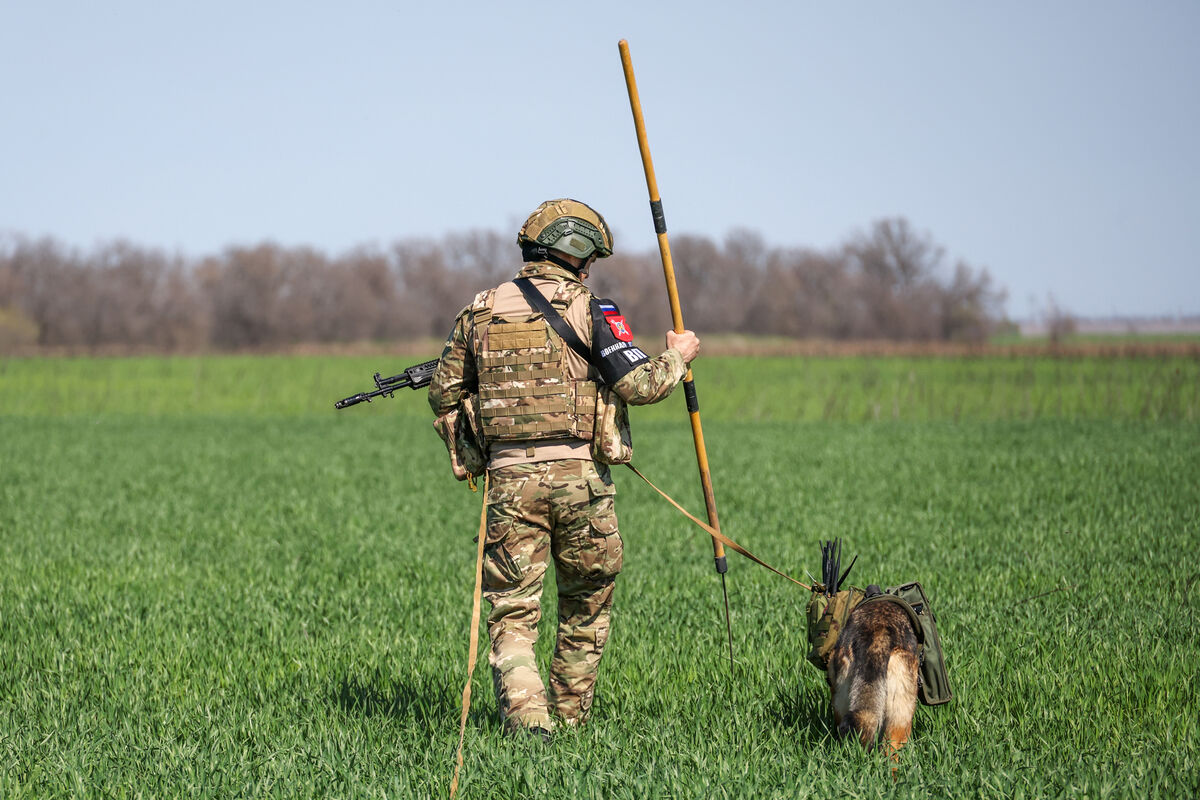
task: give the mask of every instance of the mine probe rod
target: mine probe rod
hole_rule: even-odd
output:
[[[650,205],[661,258],[675,332],[681,333],[685,330],[678,293],[662,204],[658,189],[644,124],[643,115],[627,41],[621,40],[618,44],[650,200]],[[720,532],[715,499],[692,372],[689,367],[683,382],[686,404],[690,419],[702,488],[709,525]],[[734,665],[732,634],[725,574],[728,568],[722,543],[714,537],[712,540],[716,570],[721,576],[731,669]]]

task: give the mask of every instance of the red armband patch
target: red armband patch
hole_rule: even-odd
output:
[[[605,318],[609,325],[615,337],[620,341],[629,342],[633,341],[633,335],[625,318],[620,315],[606,315]]]

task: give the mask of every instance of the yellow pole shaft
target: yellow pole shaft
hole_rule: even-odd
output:
[[[679,334],[685,330],[663,211],[646,134],[641,105],[627,41],[620,40],[619,48],[651,205],[673,322],[674,330]],[[720,530],[714,494],[691,368],[684,377],[684,387],[709,525],[715,529]],[[713,537],[713,548],[718,572],[724,573],[727,568],[723,545]]]

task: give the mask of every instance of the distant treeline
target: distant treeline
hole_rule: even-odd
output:
[[[362,247],[333,257],[309,247],[285,247],[270,243],[230,247],[218,255],[190,258],[121,241],[80,252],[55,240],[10,236],[0,240],[0,347],[124,347],[170,351],[265,349],[312,343],[348,343],[446,335],[457,312],[477,291],[509,279],[521,265],[514,236],[474,231],[433,240],[402,240],[386,248]],[[982,341],[1000,320],[1003,295],[986,272],[959,262],[949,266],[942,249],[903,219],[884,219],[832,250],[772,247],[754,232],[735,232],[719,243],[702,236],[678,235],[671,244],[686,324],[699,331],[839,339],[889,339],[911,341]],[[640,335],[657,335],[671,326],[657,252],[619,252],[595,265],[589,283],[597,294],[614,299]]]

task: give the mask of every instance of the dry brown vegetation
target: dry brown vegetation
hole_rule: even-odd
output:
[[[1013,344],[872,340],[793,339],[781,337],[734,334],[704,334],[702,354],[709,357],[735,357],[884,358],[889,357],[944,358],[996,357],[1003,358],[1165,358],[1182,357],[1200,359],[1200,339],[1149,341],[1121,340],[1110,342],[1080,340],[1057,343],[1041,340]],[[252,355],[337,356],[384,356],[424,360],[437,355],[443,346],[442,338],[420,337],[409,339],[323,343],[304,343],[282,346],[240,348],[233,352]],[[18,344],[0,349],[6,355],[18,357],[121,357],[162,355],[163,350],[149,346],[109,345],[41,346],[34,344]],[[651,346],[662,337],[642,330],[637,337],[642,345]],[[173,351],[194,354],[212,350]]]
[[[84,253],[56,241],[12,236],[0,241],[0,350],[11,352],[127,352],[284,351],[315,346],[342,348],[361,343],[443,338],[458,310],[479,290],[508,279],[520,265],[513,237],[478,231],[432,240],[404,240],[385,248],[361,247],[333,257],[309,247],[286,247],[271,243],[231,247],[216,255],[190,258],[125,242],[106,243]],[[829,342],[983,343],[1001,319],[1003,295],[986,272],[960,262],[949,265],[942,249],[903,219],[885,219],[830,251],[770,246],[756,233],[736,232],[719,243],[704,237],[681,235],[672,244],[685,321],[696,330],[818,342],[788,347],[843,348]],[[670,327],[657,252],[619,253],[596,266],[590,283],[598,294],[614,298],[641,332]]]

